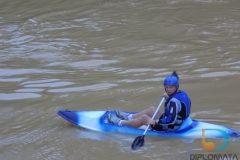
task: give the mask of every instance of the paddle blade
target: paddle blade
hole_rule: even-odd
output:
[[[133,149],[131,150],[136,150],[138,148],[143,146],[144,144],[144,135],[136,137],[132,144],[131,148]]]

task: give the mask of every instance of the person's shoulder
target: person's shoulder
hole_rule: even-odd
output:
[[[176,103],[180,102],[180,100],[174,97],[173,98],[172,97],[170,101],[173,102],[178,102]]]
[[[186,93],[186,91],[181,89],[182,90],[178,90],[179,93],[183,93],[181,92]]]
[[[182,90],[178,90],[178,93],[189,95],[188,94],[186,91]]]

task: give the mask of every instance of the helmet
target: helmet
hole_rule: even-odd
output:
[[[179,79],[175,76],[169,76],[166,78],[165,79],[163,84],[165,85],[178,86],[179,86]]]

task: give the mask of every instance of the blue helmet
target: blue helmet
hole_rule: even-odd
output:
[[[171,76],[173,75],[169,76],[166,78],[165,79],[163,84],[165,85],[178,86],[179,86],[179,79],[175,76]]]

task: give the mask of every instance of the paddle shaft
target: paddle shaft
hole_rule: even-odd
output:
[[[162,105],[163,101],[164,103],[165,97],[163,97],[156,110],[153,116],[152,117],[152,121],[154,119],[157,113]],[[143,134],[144,137],[146,133],[150,126],[151,125],[148,125]]]

